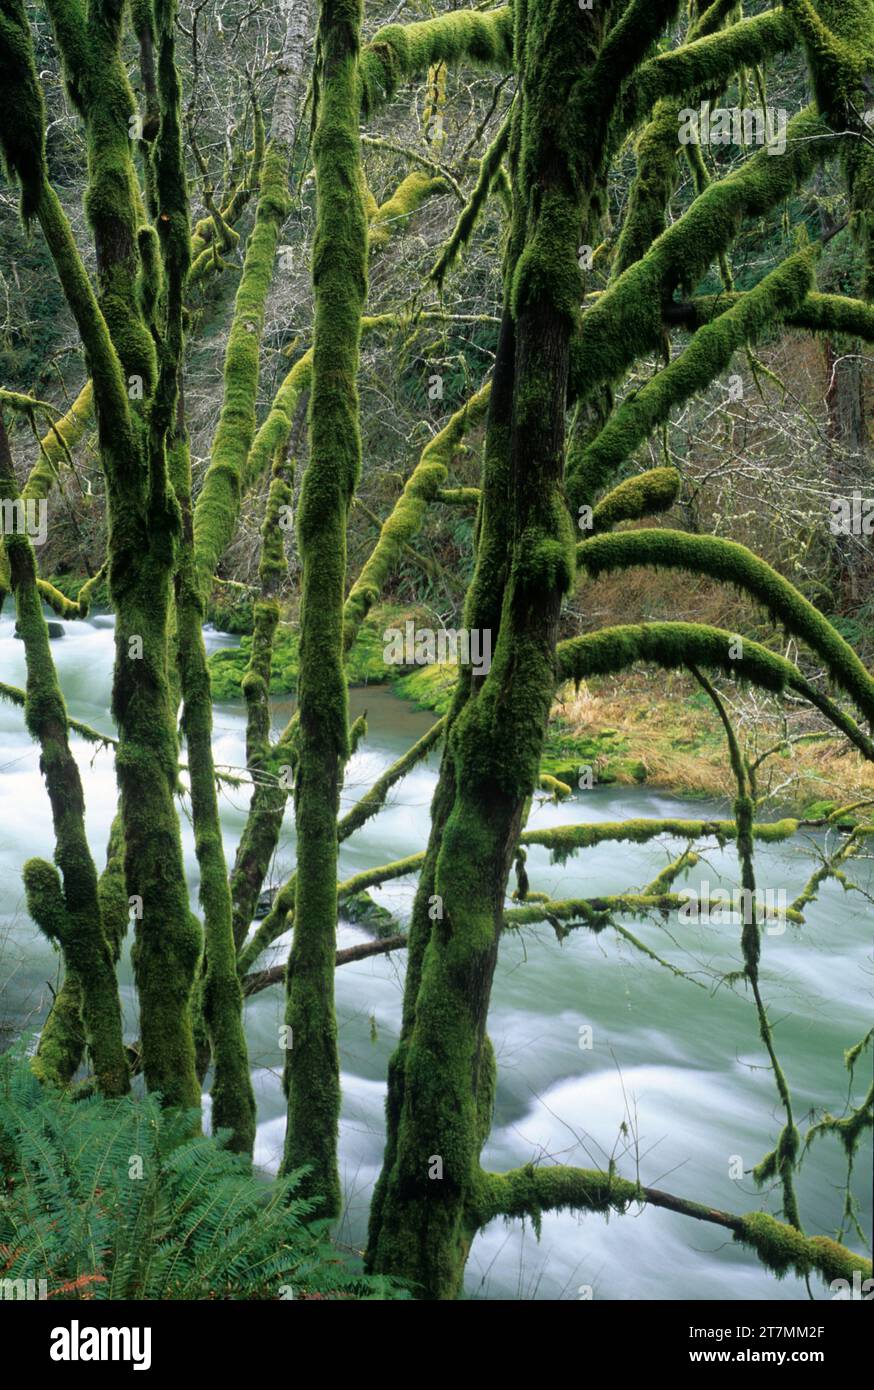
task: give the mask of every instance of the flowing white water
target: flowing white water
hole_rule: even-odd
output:
[[[677,921],[628,924],[640,940],[708,987],[672,975],[608,931],[597,936],[579,929],[560,945],[546,926],[503,940],[488,1024],[500,1067],[495,1123],[483,1160],[497,1171],[535,1159],[601,1167],[614,1155],[619,1173],[731,1212],[778,1208],[777,1194],[757,1194],[750,1177],[732,1178],[738,1160],[747,1172],[774,1143],[783,1120],[748,994],[712,989],[716,978],[740,966],[739,926]],[[807,1298],[802,1281],[774,1279],[719,1229],[658,1209],[610,1217],[544,1216],[539,1243],[530,1227],[496,1221],[475,1241],[468,1268],[468,1294],[495,1297],[652,1299]],[[871,1027],[871,907],[863,897],[829,881],[801,927],[766,935],[763,947],[763,988],[802,1130],[809,1112],[842,1112],[849,1086],[841,1056]],[[19,870],[29,855],[51,856],[53,842],[47,798],[20,709],[0,703],[0,1025],[37,1030],[58,979],[58,958],[26,917]],[[381,1163],[386,1069],[400,1022],[404,960],[398,953],[347,965],[336,973],[343,1090],[341,1161],[348,1200],[342,1236],[355,1245],[363,1242],[369,1194]],[[530,886],[559,899],[642,888],[682,847],[677,841],[604,845],[555,866],[540,848],[528,851]],[[341,848],[341,874],[393,860],[425,847],[437,755],[399,784],[384,811]],[[86,623],[68,623],[52,648],[71,715],[108,733],[113,642],[111,619],[98,616]],[[259,1107],[256,1160],[270,1170],[279,1162],[284,1126],[279,1029],[283,1021],[282,990],[277,986],[247,1001],[246,1020]],[[352,691],[352,712],[368,711],[368,737],[350,765],[342,796],[345,809],[432,722],[382,688]],[[629,788],[594,788],[561,805],[535,804],[529,826],[656,816],[708,817],[729,814],[725,807]],[[817,1141],[804,1161],[797,1187],[807,1233],[833,1234],[840,1219],[846,1165],[836,1141]],[[74,739],[86,791],[88,830],[100,864],[116,802],[112,753]],[[757,849],[759,886],[795,896],[816,864],[821,835]],[[238,768],[244,761],[244,719],[240,705],[215,708],[216,763]],[[711,846],[685,883],[733,886],[737,882],[735,853]],[[245,823],[248,790],[222,789],[222,816],[229,862]],[[23,650],[7,617],[0,621],[0,680],[23,686]],[[373,897],[404,919],[415,891],[413,880],[388,884]],[[857,1158],[855,1189],[869,1231],[869,1144]],[[287,817],[274,869],[278,882],[294,865],[294,830]],[[128,1035],[137,1035],[136,1001],[127,956],[121,975]],[[197,876],[191,826],[182,819],[191,897],[196,906]],[[874,892],[871,859],[853,862],[849,876]],[[340,945],[366,939],[359,927],[343,924]],[[854,1097],[862,1097],[871,1065],[861,1060]],[[292,705],[275,711],[277,729],[284,726]],[[266,960],[281,959],[289,943],[281,940]],[[233,640],[208,633],[210,647]]]

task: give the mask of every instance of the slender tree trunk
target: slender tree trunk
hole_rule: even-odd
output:
[[[358,68],[361,16],[360,0],[321,0],[317,43],[320,61],[314,155],[317,185],[317,221],[313,258],[315,313],[310,424],[311,452],[303,482],[298,525],[303,574],[300,617],[299,756],[295,795],[297,856],[294,934],[287,975],[285,1087],[289,1103],[283,1171],[310,1164],[304,1190],[320,1198],[322,1215],[337,1215],[341,1199],[337,1155],[340,1098],[336,1019],[333,1006],[337,911],[337,813],[341,773],[349,754],[347,697],[343,658],[343,606],[346,570],[346,521],[361,461],[357,385],[360,326],[367,286],[367,228],[360,161]]]

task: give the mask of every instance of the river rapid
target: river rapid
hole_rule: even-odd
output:
[[[499,1171],[536,1159],[602,1168],[613,1155],[621,1175],[733,1212],[778,1209],[778,1193],[757,1193],[748,1170],[773,1146],[783,1121],[749,995],[715,983],[740,965],[739,925],[680,921],[675,913],[669,922],[627,922],[640,941],[699,982],[676,977],[611,932],[575,931],[561,944],[547,925],[504,935],[488,1022],[498,1061],[497,1107],[483,1163]],[[494,1222],[474,1242],[467,1272],[467,1296],[512,1299],[807,1299],[803,1281],[775,1279],[719,1229],[662,1209],[611,1216],[545,1215],[539,1239],[529,1224]],[[871,1027],[872,908],[865,898],[828,881],[803,925],[763,938],[762,985],[803,1133],[813,1112],[843,1113],[849,1086],[842,1054]],[[24,729],[22,710],[0,703],[0,1026],[37,1031],[58,979],[58,958],[27,917],[19,870],[27,856],[52,854],[51,822],[36,751]],[[343,1092],[340,1159],[347,1200],[340,1238],[357,1247],[363,1243],[369,1196],[381,1164],[386,1067],[400,1024],[404,959],[398,952],[343,966],[336,977]],[[553,866],[545,849],[528,850],[530,887],[559,899],[641,889],[684,847],[666,839],[642,845],[608,843]],[[341,877],[424,848],[439,752],[398,783],[384,810],[341,847]],[[98,614],[86,623],[68,623],[52,648],[71,716],[111,733],[112,619]],[[257,1164],[275,1172],[281,1154],[285,1120],[281,1087],[283,994],[277,985],[246,1002],[246,1025],[258,1101]],[[345,811],[433,721],[383,688],[351,691],[352,714],[367,710],[369,734],[350,764],[341,800]],[[637,788],[595,786],[559,806],[537,799],[528,827],[631,818],[730,816],[726,807]],[[835,1234],[847,1169],[840,1145],[829,1136],[810,1147],[797,1182],[807,1234]],[[73,739],[85,786],[88,831],[100,868],[116,801],[112,753]],[[816,865],[824,837],[808,833],[788,843],[757,847],[760,886],[795,897]],[[215,707],[215,762],[233,768],[244,764],[244,716],[241,704]],[[737,884],[736,851],[709,843],[682,886]],[[249,789],[223,787],[221,799],[226,851],[230,864],[245,821]],[[0,619],[0,676],[7,684],[24,685],[24,654],[9,616]],[[404,922],[416,887],[412,879],[388,884],[372,896]],[[857,1156],[855,1185],[863,1228],[870,1232],[870,1141]],[[136,1000],[127,950],[120,977],[128,1036],[137,1036]],[[273,877],[280,882],[294,866],[294,828],[287,816]],[[183,836],[192,901],[196,908],[197,875],[191,823],[183,816]],[[851,860],[849,876],[874,893],[873,860]],[[870,1054],[860,1061],[853,1097],[858,1104],[870,1074]],[[360,927],[341,923],[340,946],[367,939]],[[283,728],[293,705],[276,703],[275,728]],[[282,938],[260,964],[281,959],[289,944]],[[208,632],[209,648],[235,640]],[[831,1297],[817,1280],[815,1297]]]

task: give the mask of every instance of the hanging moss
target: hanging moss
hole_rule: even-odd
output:
[[[740,1218],[740,1227],[735,1233],[735,1240],[754,1249],[762,1262],[780,1279],[790,1273],[803,1277],[812,1272],[818,1273],[828,1282],[837,1279],[846,1279],[852,1284],[854,1271],[869,1279],[872,1272],[871,1261],[824,1236],[805,1237],[799,1232],[763,1212],[756,1212]]]
[[[865,264],[863,294],[869,301],[874,299],[874,154],[871,149],[869,129],[862,114],[870,101],[870,75],[874,61],[874,10],[870,0],[850,0],[841,4],[826,0],[815,9],[807,0],[787,0],[786,9],[795,29],[803,40],[819,107],[828,117],[834,129],[845,136],[841,153],[849,204],[851,233],[862,248]]]
[[[853,698],[868,720],[874,719],[874,682],[859,658],[828,620],[789,583],[766,563],[742,545],[721,538],[692,535],[678,531],[649,529],[644,531],[597,537],[578,546],[578,559],[592,576],[637,565],[678,568],[736,585],[763,605],[772,619],[794,635],[803,639],[824,662],[831,678]]]

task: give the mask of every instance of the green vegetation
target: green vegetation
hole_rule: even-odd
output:
[[[9,1053],[0,1060],[0,1151],[3,1161],[0,1188],[0,1247],[5,1251],[4,1278],[46,1280],[49,1298],[159,1300],[318,1298],[380,1299],[406,1297],[405,1291],[390,1280],[365,1275],[328,1240],[325,1224],[310,1221],[316,1203],[301,1196],[299,1172],[266,1186],[225,1146],[229,1133],[191,1138],[192,1116],[164,1111],[155,1096],[112,1102],[95,1097],[75,1101],[44,1092],[23,1059]]]
[[[857,512],[871,512],[869,348],[874,339],[874,165],[870,137],[874,0],[794,0],[747,15],[733,2],[519,0],[493,8],[332,0],[278,7],[214,0],[188,14],[173,0],[4,0],[0,9],[0,136],[7,188],[0,227],[19,204],[0,346],[1,600],[13,606],[26,677],[0,688],[36,746],[51,817],[52,855],[19,864],[28,914],[63,966],[33,1057],[0,1059],[0,1261],[10,1278],[38,1263],[54,1293],[117,1298],[325,1298],[460,1298],[471,1244],[487,1223],[566,1211],[622,1216],[645,1204],[721,1227],[777,1277],[846,1278],[871,1271],[851,1179],[874,1103],[853,1072],[873,1035],[847,1048],[844,1109],[803,1118],[762,961],[767,919],[800,929],[825,882],[870,900],[852,875],[874,835],[874,569]],[[704,985],[671,932],[682,876],[713,848],[732,848],[741,889],[754,902],[759,846],[785,846],[820,830],[813,870],[791,903],[742,913],[725,977],[773,1091],[773,1129],[748,1171],[762,1209],[735,1213],[643,1185],[626,1125],[605,1169],[532,1161],[502,1174],[483,1168],[500,1077],[489,1030],[492,985],[503,945],[540,926],[617,941],[675,989]],[[363,1271],[334,1244],[344,1205],[340,1150],[342,1032],[334,995],[338,965],[403,951],[403,1001],[388,1068],[384,1162],[371,1200]],[[74,624],[100,606],[113,618],[112,739],[67,715],[44,609]],[[285,997],[272,1057],[259,1036],[258,1069],[282,1079],[287,1119],[277,1180],[251,1173],[258,1113],[243,1001],[278,985]],[[377,682],[439,717],[364,788],[354,787],[368,719],[350,717],[348,688]],[[395,802],[395,789],[440,747],[427,842],[378,864],[364,832],[340,878],[340,848]],[[579,791],[610,782],[675,786],[728,800],[724,816],[576,820]],[[621,843],[651,855],[660,839],[681,842],[646,882],[543,893],[536,867]],[[807,1234],[799,1173],[816,1138],[834,1146],[848,1174],[833,1237]],[[86,832],[85,788],[71,734],[113,760],[118,795],[102,874]],[[487,637],[488,660],[399,657],[387,640],[410,627]],[[718,101],[746,115],[727,144],[682,145],[679,113]],[[245,766],[216,767],[214,705],[239,700]],[[386,911],[370,890],[416,878],[412,910]],[[118,971],[130,921],[136,1010],[123,1010]],[[763,117],[776,83],[786,141],[777,151]],[[673,954],[628,929],[628,919],[668,930]],[[241,638],[206,657],[209,622]],[[357,923],[371,939],[338,946],[340,918]],[[215,1140],[200,1137],[203,1086],[209,1085]],[[294,708],[276,738],[274,696]]]
[[[368,616],[359,629],[347,657],[347,680],[351,687],[397,680],[402,682],[398,688],[405,693],[401,675],[404,668],[383,661],[387,628],[400,627],[411,617],[415,619],[415,611],[394,605],[381,605]],[[221,647],[212,653],[208,661],[213,698],[218,701],[241,699],[243,684],[252,647],[252,636],[244,635],[238,648]],[[299,672],[299,637],[294,628],[281,622],[273,646],[271,668],[270,693],[277,694],[296,694]],[[436,708],[432,705],[422,701],[423,707]]]

